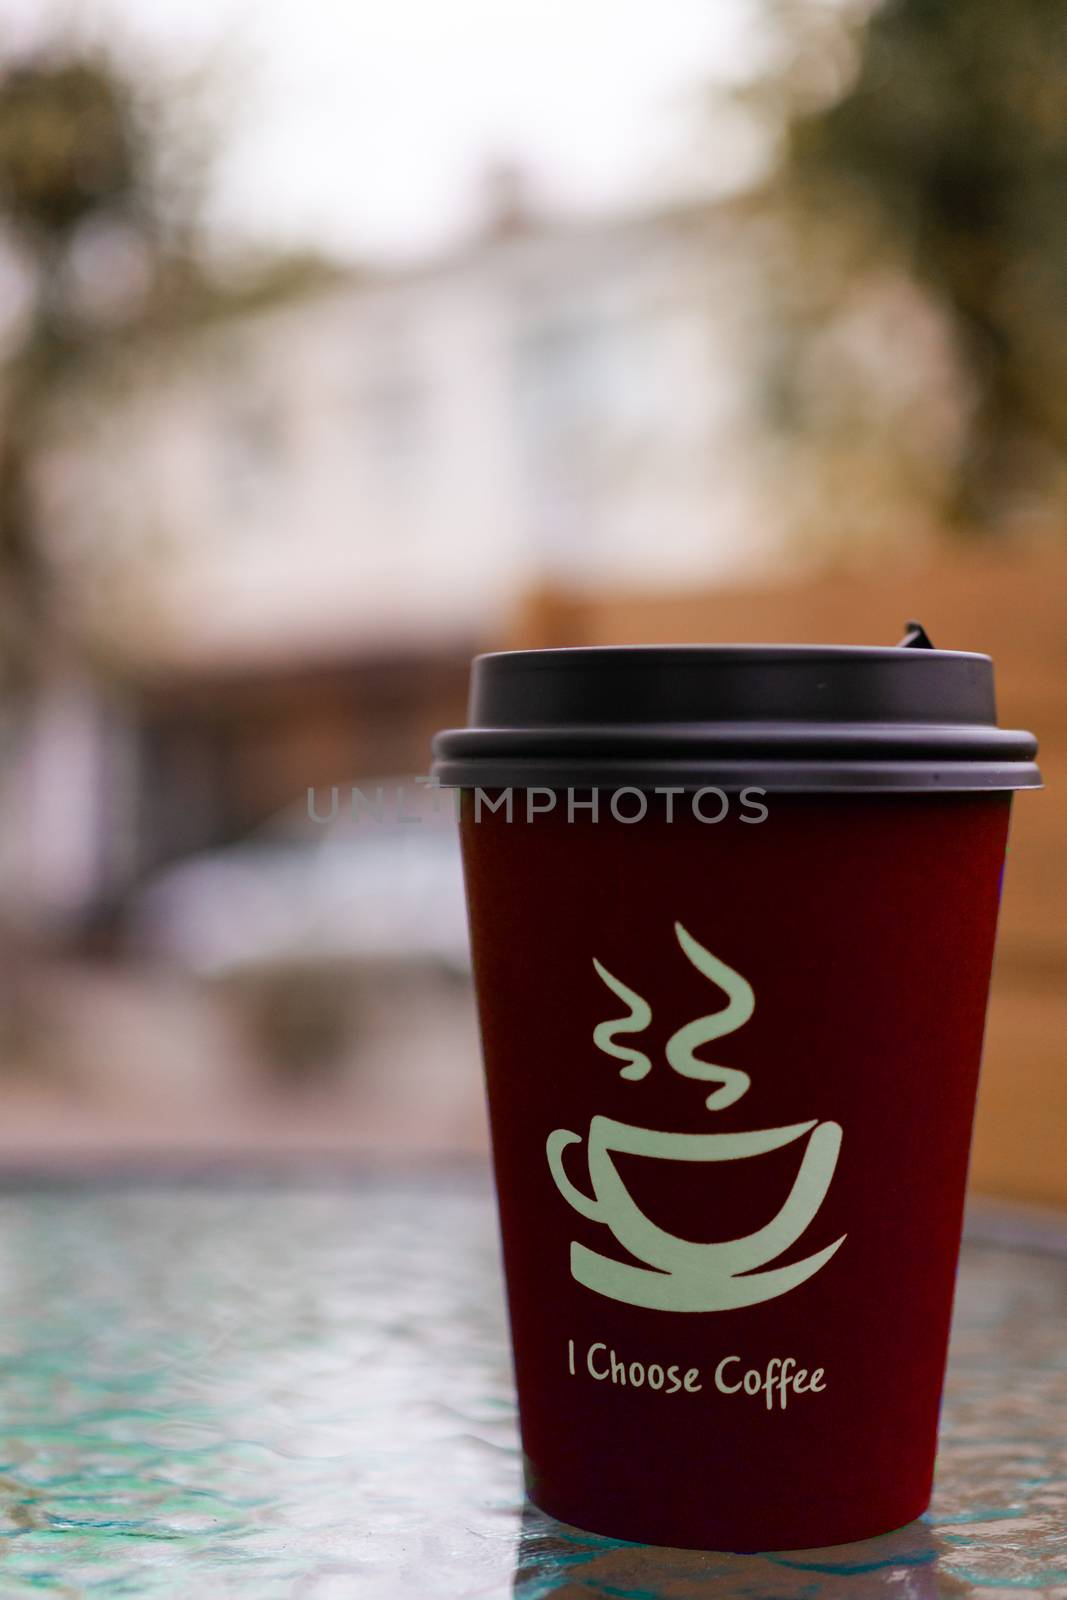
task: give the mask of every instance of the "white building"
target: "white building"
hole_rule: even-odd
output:
[[[216,326],[191,340],[179,362],[147,363],[107,406],[71,405],[69,439],[46,475],[47,518],[56,546],[112,644],[134,655],[195,661],[418,639],[494,636],[516,597],[531,583],[678,585],[757,566],[768,552],[753,462],[753,311],[745,251],[735,246],[729,212],[694,209],[621,221],[498,229],[464,252],[416,270],[343,279],[283,307]]]

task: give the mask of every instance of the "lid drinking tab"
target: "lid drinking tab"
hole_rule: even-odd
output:
[[[899,648],[931,649],[935,648],[921,622],[914,620],[908,620],[905,624],[906,633],[900,642]]]

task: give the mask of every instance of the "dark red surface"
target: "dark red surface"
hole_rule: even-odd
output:
[[[463,837],[529,1495],[555,1517],[596,1532],[649,1543],[746,1550],[816,1546],[868,1537],[914,1519],[928,1502],[1009,803],[1009,796],[770,797],[764,824],[698,822],[568,823],[559,815],[507,823],[501,813],[475,823],[465,794]],[[570,1241],[628,1260],[603,1224],[579,1215],[557,1190],[547,1166],[546,1137],[560,1127],[584,1137],[565,1154],[572,1182],[589,1191],[584,1138],[595,1113],[646,1127],[703,1133],[768,1128],[816,1117],[841,1123],[844,1143],[821,1211],[777,1267],[848,1235],[834,1257],[808,1281],[764,1305],[682,1314],[628,1306],[579,1285],[570,1275]],[[700,1165],[620,1155],[615,1164],[646,1213],[663,1228],[702,1241],[732,1238],[766,1224],[788,1194],[803,1146],[792,1145],[754,1159]],[[708,1085],[678,1076],[662,1058],[667,1037],[726,1000],[682,955],[673,931],[675,921],[754,986],[756,1012],[742,1028],[698,1053],[751,1074],[751,1089],[728,1109],[707,1110]],[[636,1042],[654,1061],[648,1077],[633,1083],[592,1042],[593,1027],[626,1011],[593,970],[593,956],[651,1003],[653,1023]],[[763,1396],[723,1395],[712,1384],[717,1362],[739,1354],[730,1376],[785,1355],[824,1373],[824,1389],[768,1411]],[[628,1361],[699,1368],[701,1392],[669,1394],[592,1380],[581,1366],[588,1345],[602,1341]],[[575,1340],[577,1375],[568,1372],[568,1339]]]

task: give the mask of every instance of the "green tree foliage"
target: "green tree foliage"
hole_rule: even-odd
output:
[[[1014,502],[1038,500],[1062,517],[1067,455],[1067,5],[1054,0],[886,0],[859,30],[857,67],[846,89],[827,104],[793,113],[786,137],[781,186],[804,211],[815,235],[862,216],[879,233],[879,249],[903,262],[949,317],[955,345],[971,394],[945,511],[966,528],[994,525]]]
[[[62,241],[100,205],[128,206],[141,196],[142,180],[135,133],[126,96],[103,62],[84,60],[53,65],[32,62],[13,65],[0,83],[0,185],[6,210],[15,224],[32,232],[44,249]]]
[[[49,399],[72,366],[81,361],[100,330],[74,315],[68,292],[68,270],[80,233],[96,219],[136,218],[141,227],[152,217],[150,193],[140,159],[130,97],[107,63],[96,59],[61,61],[42,59],[11,64],[0,77],[0,214],[7,225],[8,243],[26,280],[28,306],[3,377],[5,426],[0,461],[0,622],[3,628],[3,665],[6,677],[31,675],[41,639],[47,580],[34,532],[31,474]]]
[[[101,399],[123,353],[178,343],[188,331],[208,321],[287,298],[330,272],[316,259],[261,258],[239,281],[219,279],[199,224],[201,194],[210,164],[211,128],[203,125],[203,107],[193,85],[163,87],[134,83],[112,56],[73,47],[65,57],[53,51],[0,68],[0,245],[24,283],[26,306],[9,336],[0,374],[0,678],[9,707],[17,691],[31,691],[48,653],[63,645],[64,622],[35,509],[34,472],[47,445],[55,402],[75,383],[83,395],[94,383]]]

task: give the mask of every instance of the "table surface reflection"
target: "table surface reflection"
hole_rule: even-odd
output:
[[[992,1212],[981,1215],[964,1252],[935,1500],[927,1518],[883,1539],[825,1551],[746,1557],[648,1549],[581,1534],[523,1508],[491,1197],[480,1171],[277,1183],[228,1181],[10,1188],[0,1198],[0,1596],[36,1595],[337,1600],[497,1600],[743,1596],[752,1600],[1030,1593],[1067,1597],[1067,1231]]]

